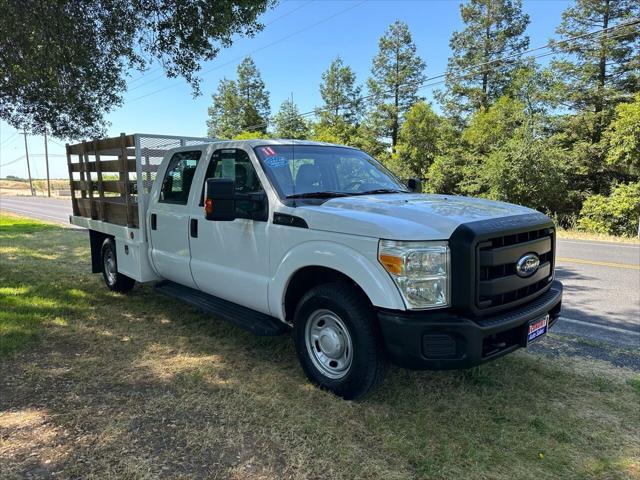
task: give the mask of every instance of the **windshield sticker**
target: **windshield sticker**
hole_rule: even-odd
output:
[[[283,168],[288,166],[288,161],[285,157],[281,156],[269,156],[271,157],[266,157],[264,161],[267,166],[271,168]]]
[[[268,146],[265,147],[261,147],[261,151],[262,151],[264,155],[271,156],[277,155],[275,154],[277,153],[272,148]]]

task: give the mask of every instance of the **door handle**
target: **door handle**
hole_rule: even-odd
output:
[[[198,220],[194,218],[193,217],[190,221],[190,233],[191,237],[196,238],[198,237]]]
[[[151,216],[151,228],[152,230],[156,230],[157,228],[157,215],[154,213],[152,213]]]

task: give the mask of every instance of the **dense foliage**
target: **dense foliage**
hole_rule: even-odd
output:
[[[609,196],[593,195],[584,202],[578,223],[579,229],[600,233],[627,236],[636,236],[640,231],[639,219],[640,215],[640,183],[623,184],[615,187]]]
[[[221,49],[232,45],[234,35],[252,36],[263,27],[256,18],[272,5],[274,0],[234,0],[210,2],[198,0],[164,1],[158,0],[1,0],[0,6],[0,118],[14,127],[36,133],[47,131],[58,138],[98,137],[104,132],[104,115],[122,102],[122,93],[126,87],[126,73],[132,70],[144,70],[153,62],[159,62],[168,77],[182,76],[198,93],[199,79],[197,75],[201,61],[213,59]]]
[[[529,21],[520,0],[467,0],[461,7],[463,28],[451,36],[451,52],[443,89],[435,94],[439,106],[428,104],[420,95],[426,79],[426,69],[406,24],[396,20],[382,36],[365,90],[351,68],[338,56],[319,80],[322,103],[315,111],[315,121],[299,114],[293,102],[284,102],[267,134],[354,145],[377,157],[402,178],[421,178],[424,191],[479,196],[522,204],[553,215],[561,225],[603,233],[633,235],[638,232],[638,189],[640,174],[640,3],[633,0],[576,0],[565,12],[548,49],[535,51],[542,56],[554,55],[546,66],[537,63],[535,55],[522,56],[530,44],[525,32]],[[227,136],[246,135],[239,129]]]

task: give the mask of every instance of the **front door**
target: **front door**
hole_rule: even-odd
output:
[[[267,236],[268,205],[263,210],[257,211],[251,201],[236,201],[236,219],[232,221],[207,221],[204,216],[204,211],[201,207],[192,218],[198,222],[198,238],[191,238],[191,271],[198,288],[203,291],[232,302],[240,304],[264,313],[268,313],[267,291],[269,266],[269,252]],[[237,193],[249,193],[263,191],[262,186],[255,169],[247,152],[241,149],[221,149],[213,152],[200,188],[200,205],[203,205],[204,182],[208,178],[229,178],[234,180]]]
[[[194,177],[200,158],[204,153],[201,149],[176,152],[171,158],[165,171],[160,191],[154,193],[157,197],[156,201],[151,201],[149,209],[149,228],[151,244],[151,257],[156,270],[162,277],[190,287],[196,286],[190,271],[190,216],[194,202],[189,202]]]

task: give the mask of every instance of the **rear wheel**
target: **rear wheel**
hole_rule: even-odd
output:
[[[333,283],[318,286],[309,291],[299,302],[294,318],[294,335],[298,357],[308,378],[321,387],[329,390],[346,399],[355,399],[365,395],[377,386],[383,377],[386,365],[381,339],[373,319],[374,314],[366,298],[356,289],[347,284]]]
[[[117,260],[115,244],[114,240],[108,237],[103,243],[101,251],[102,269],[103,278],[107,286],[110,290],[122,293],[125,293],[131,290],[135,284],[135,280],[118,272],[117,265]]]

